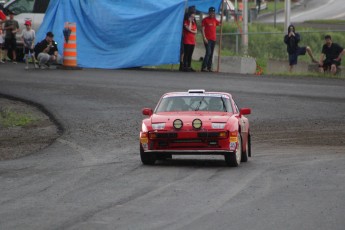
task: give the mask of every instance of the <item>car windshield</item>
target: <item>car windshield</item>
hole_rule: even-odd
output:
[[[222,95],[216,96],[202,95],[200,96],[171,96],[162,98],[160,102],[155,111],[157,113],[161,112],[182,111],[204,111],[225,112],[232,112],[232,108],[230,103],[229,98],[221,96]]]
[[[16,14],[27,13],[31,13],[33,12],[34,0],[18,0],[14,2],[10,6],[9,4],[8,9]]]

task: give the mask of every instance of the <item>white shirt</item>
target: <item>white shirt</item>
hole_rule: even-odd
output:
[[[22,32],[21,37],[23,38],[25,47],[31,48],[35,39],[35,31],[32,29],[29,30],[25,29]]]
[[[4,43],[4,35],[1,31],[0,34],[0,44]]]

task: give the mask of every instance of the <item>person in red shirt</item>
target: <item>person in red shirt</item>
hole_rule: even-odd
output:
[[[213,54],[216,41],[216,27],[220,25],[220,23],[215,17],[215,8],[210,6],[209,11],[209,16],[203,19],[202,22],[202,34],[206,52],[203,61],[201,71],[204,72],[212,72],[212,66]]]
[[[187,17],[184,21],[183,32],[183,44],[184,48],[183,65],[183,71],[191,72],[189,71],[195,72],[195,70],[191,67],[192,57],[194,49],[196,43],[196,39],[195,39],[197,31],[197,26],[195,18],[195,9],[192,8],[188,13]]]

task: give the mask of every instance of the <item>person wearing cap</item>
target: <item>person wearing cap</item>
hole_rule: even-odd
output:
[[[197,27],[195,17],[195,8],[194,10],[193,8],[189,10],[187,17],[184,21],[183,34],[183,45],[184,49],[183,62],[183,71],[190,72],[195,72],[195,70],[191,67],[192,57],[196,42],[196,39],[195,39],[197,31]]]
[[[39,63],[39,65],[41,69],[45,69],[52,63],[61,64],[62,62],[62,58],[59,54],[58,52],[57,43],[53,40],[54,36],[55,35],[51,32],[46,33],[46,38],[41,41],[42,42],[37,43],[34,49],[34,52],[37,59]]]
[[[216,27],[220,25],[220,23],[215,17],[215,11],[216,11],[214,7],[210,7],[209,10],[209,16],[203,19],[202,22],[202,34],[205,47],[205,54],[202,65],[201,70],[203,72],[212,72],[212,68],[213,54],[216,42]]]
[[[35,32],[31,27],[31,21],[27,20],[24,24],[26,27],[27,28],[22,31],[21,38],[22,39],[24,46],[25,62],[26,64],[25,69],[29,69],[28,62],[28,60],[30,56],[32,57],[35,68],[39,68],[38,67],[36,63],[36,59],[34,53],[35,36]]]
[[[19,26],[18,21],[14,20],[14,14],[13,12],[9,12],[9,19],[5,21],[4,26],[4,30],[6,31],[5,35],[4,52],[4,56],[5,60],[3,61],[6,61],[8,51],[11,50],[12,52],[12,62],[15,64],[17,64],[16,59],[16,46],[17,48],[16,39],[16,34],[19,30]]]

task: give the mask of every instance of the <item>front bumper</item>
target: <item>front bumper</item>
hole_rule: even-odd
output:
[[[226,153],[235,152],[237,143],[237,137],[231,136],[238,133],[229,132],[225,130],[216,131],[212,130],[211,132],[204,131],[200,132],[156,132],[140,133],[140,142],[144,152],[167,153],[184,155],[223,155]]]
[[[168,150],[144,150],[144,152],[153,153],[167,153],[177,155],[223,155],[228,153],[232,153],[235,151],[225,150],[170,150],[166,149]]]

